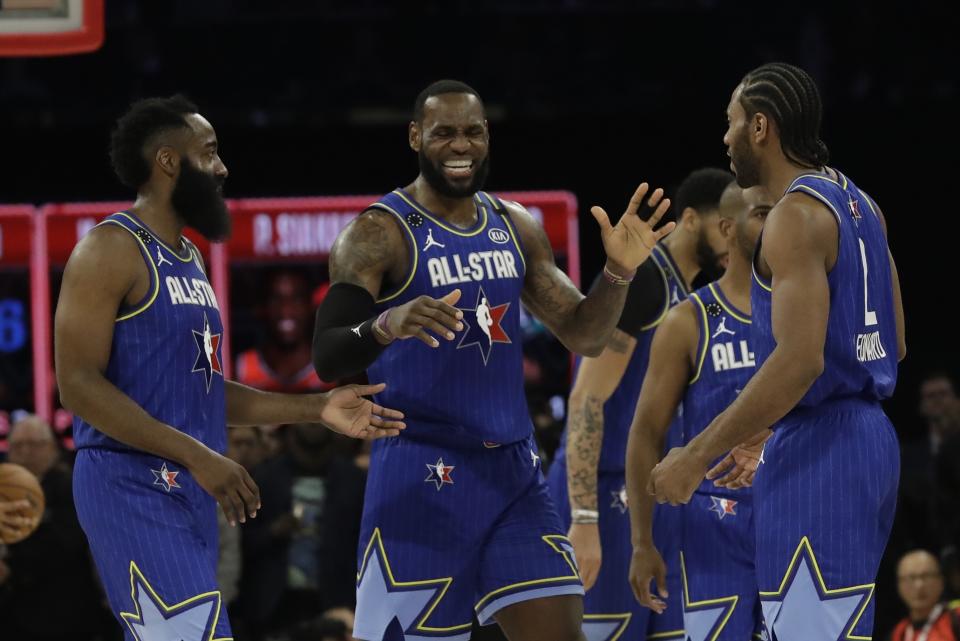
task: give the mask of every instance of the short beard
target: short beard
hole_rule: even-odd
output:
[[[731,148],[731,156],[735,170],[735,176],[737,184],[744,189],[759,185],[761,181],[759,163],[758,158],[753,154],[745,131],[744,134],[735,141]]]
[[[420,172],[430,187],[443,196],[449,198],[465,198],[470,197],[478,191],[482,190],[486,182],[490,168],[490,157],[489,152],[477,168],[469,184],[465,187],[461,187],[451,184],[443,174],[442,169],[433,163],[426,155],[422,147],[418,154],[418,160]]]
[[[723,269],[720,265],[720,257],[712,248],[707,240],[706,235],[701,228],[701,232],[698,236],[695,249],[697,263],[701,271],[701,275],[710,282],[722,275]]]
[[[183,223],[203,235],[206,239],[214,242],[224,240],[230,236],[231,228],[231,218],[226,204],[219,190],[223,183],[223,179],[197,169],[190,160],[184,157],[181,166],[180,172],[171,194],[171,205]]]

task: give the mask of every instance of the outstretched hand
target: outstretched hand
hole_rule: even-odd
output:
[[[655,245],[675,228],[675,222],[670,222],[657,229],[653,229],[670,206],[670,200],[663,198],[664,191],[658,187],[646,200],[646,205],[654,210],[647,221],[642,220],[637,213],[649,189],[649,185],[644,182],[637,189],[630,200],[626,210],[615,226],[611,224],[609,217],[603,208],[594,205],[590,211],[600,226],[602,240],[607,257],[622,268],[633,271],[648,258]]]
[[[385,437],[397,436],[405,426],[402,412],[381,406],[363,397],[381,392],[387,386],[383,383],[371,385],[348,385],[336,388],[326,394],[327,399],[320,416],[320,421],[332,430],[353,438],[369,440]]]

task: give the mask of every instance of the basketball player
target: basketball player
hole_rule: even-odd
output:
[[[370,438],[398,434],[399,415],[361,398],[384,388],[380,385],[341,388],[328,394],[294,396],[260,392],[223,379],[220,313],[196,247],[180,234],[187,225],[214,241],[228,236],[230,218],[220,190],[228,171],[219,157],[214,129],[190,102],[179,96],[139,101],[119,120],[112,136],[111,157],[117,176],[139,196],[131,209],[111,215],[80,241],[67,262],[55,322],[56,370],[62,402],[75,413],[74,432],[78,450],[74,473],[74,496],[79,520],[85,531],[113,612],[127,627],[127,639],[173,639],[194,641],[232,637],[215,578],[217,558],[217,501],[232,525],[254,516],[260,505],[258,489],[243,467],[223,456],[227,425],[314,421],[351,436]]]
[[[630,527],[625,490],[624,465],[628,429],[645,374],[653,332],[672,305],[687,298],[692,280],[703,270],[714,274],[727,252],[719,228],[718,202],[726,186],[733,182],[733,175],[721,169],[706,168],[693,171],[678,187],[674,201],[679,226],[653,250],[652,257],[638,269],[616,329],[600,357],[580,359],[569,401],[569,416],[565,437],[546,479],[574,549],[585,589],[585,629],[598,639],[641,640],[654,633],[659,640],[683,636],[682,609],[678,606],[654,616],[634,600],[627,589],[630,552]],[[679,509],[663,505],[656,518],[657,539],[665,553],[677,556],[670,579],[676,583],[675,599],[679,599]]]
[[[688,442],[734,399],[755,371],[754,357],[750,345],[750,302],[751,260],[764,220],[772,205],[758,186],[745,191],[732,181],[720,198],[720,227],[728,246],[728,266],[722,278],[693,293],[688,300],[674,307],[657,330],[652,346],[649,366],[631,427],[627,455],[627,494],[637,499],[630,502],[633,548],[629,580],[640,603],[660,613],[669,605],[651,593],[650,582],[656,577],[659,592],[673,597],[668,604],[682,613],[687,638],[697,641],[745,641],[761,628],[754,562],[754,534],[750,488],[740,488],[739,479],[733,478],[729,487],[716,487],[709,480],[700,484],[690,503],[682,507],[682,527],[678,534],[680,553],[677,559],[667,558],[667,564],[679,562],[680,590],[669,584],[662,551],[663,543],[655,540],[653,524],[654,501],[646,491],[646,483],[663,447],[664,436],[676,411],[682,405],[683,442]]]
[[[873,624],[872,596],[877,568],[889,534],[895,506],[899,461],[896,435],[879,402],[894,392],[898,362],[905,354],[903,314],[896,268],[886,242],[884,217],[873,200],[837,170],[827,167],[828,152],[819,135],[822,108],[817,87],[808,74],[792,65],[768,64],[748,73],[734,91],[727,110],[729,126],[724,139],[740,186],[762,185],[772,195],[783,194],[767,218],[754,264],[751,341],[759,369],[736,400],[684,448],[673,450],[652,472],[650,487],[660,502],[687,503],[713,459],[773,426],[754,485],[758,581],[766,629],[778,641],[870,638]]]
[[[670,202],[644,184],[637,189],[622,219],[613,227],[603,209],[593,208],[608,257],[604,275],[585,298],[555,264],[546,233],[525,209],[480,191],[489,170],[489,136],[483,105],[476,91],[459,81],[438,81],[419,94],[409,129],[409,145],[419,156],[420,174],[413,183],[380,199],[343,231],[333,247],[330,261],[332,288],[318,311],[315,360],[321,379],[335,379],[367,369],[370,377],[389,379],[391,393],[377,399],[403,409],[407,420],[406,436],[389,447],[374,447],[365,500],[360,549],[355,636],[367,640],[468,639],[474,612],[482,624],[497,621],[511,641],[581,641],[582,587],[573,555],[543,482],[523,387],[519,319],[520,298],[571,350],[596,356],[610,339],[635,270],[674,225],[653,229]],[[636,213],[643,200],[656,209],[647,224]]]

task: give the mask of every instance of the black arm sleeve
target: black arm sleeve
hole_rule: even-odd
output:
[[[662,313],[666,303],[666,293],[662,276],[659,268],[653,258],[647,258],[638,268],[633,280],[630,285],[626,300],[617,327],[628,335],[636,337],[640,332],[642,327],[656,320],[658,316]]]
[[[332,381],[361,374],[387,347],[378,342],[373,332],[375,301],[372,295],[364,288],[349,283],[335,283],[331,287],[317,311],[313,343],[313,363],[319,377],[323,380]]]

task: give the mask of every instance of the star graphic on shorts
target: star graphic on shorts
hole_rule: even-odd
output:
[[[720,520],[722,520],[727,516],[736,516],[735,506],[737,505],[738,501],[726,498],[711,496],[712,505],[706,509],[717,514]]]
[[[502,327],[501,323],[510,306],[509,302],[492,307],[481,285],[478,289],[476,302],[474,308],[458,308],[465,313],[462,322],[464,326],[463,334],[457,346],[457,350],[474,345],[480,350],[485,365],[487,364],[493,343],[504,343],[508,344],[512,342]],[[480,324],[486,317],[482,310],[486,310],[491,322],[486,328],[486,332],[482,329]]]
[[[135,563],[131,562],[130,569],[133,603],[135,612],[121,612],[120,615],[127,625],[135,641],[207,641],[212,638],[217,625],[221,607],[221,597],[219,591],[212,591],[194,596],[174,605],[168,606],[157,594],[147,581]]]
[[[220,333],[215,334],[211,333],[209,322],[204,312],[204,324],[203,331],[191,330],[198,348],[198,353],[193,367],[192,372],[203,372],[205,379],[207,392],[209,392],[214,373],[223,375],[219,352],[221,337]]]
[[[583,615],[582,630],[587,641],[615,641],[619,640],[628,626],[633,614],[628,612],[620,614],[587,614]]]
[[[610,494],[613,498],[613,500],[609,507],[618,509],[622,515],[628,510],[627,499],[627,495],[625,486],[618,491],[611,490]]]
[[[357,583],[357,620],[354,635],[366,639],[381,639],[395,619],[408,639],[440,638],[425,636],[438,630],[427,625],[429,617],[445,594],[452,578],[403,581],[394,575],[379,529],[375,529],[363,557]],[[468,638],[471,625],[470,621],[442,631],[466,633],[462,636],[448,637],[453,639]],[[419,632],[427,635],[412,636]]]
[[[454,484],[451,474],[456,466],[449,466],[444,464],[442,458],[439,458],[436,464],[426,464],[429,471],[428,477],[426,477],[425,482],[432,482],[436,484],[436,489],[439,491],[444,484]]]
[[[806,537],[802,537],[777,592],[760,592],[761,604],[767,633],[781,641],[807,641],[813,638],[850,639],[854,629],[870,601],[874,590],[874,584],[869,584],[831,589],[826,586],[810,542]]]
[[[681,575],[683,591],[683,615],[687,641],[712,641],[718,638],[733,612],[739,600],[739,596],[735,595],[726,597],[695,601],[691,599],[685,563],[685,558],[682,551],[680,555]]]
[[[151,470],[155,478],[153,485],[163,487],[168,493],[173,488],[180,488],[181,486],[177,483],[176,478],[180,472],[168,470],[166,462],[165,461],[162,465],[160,470]]]

